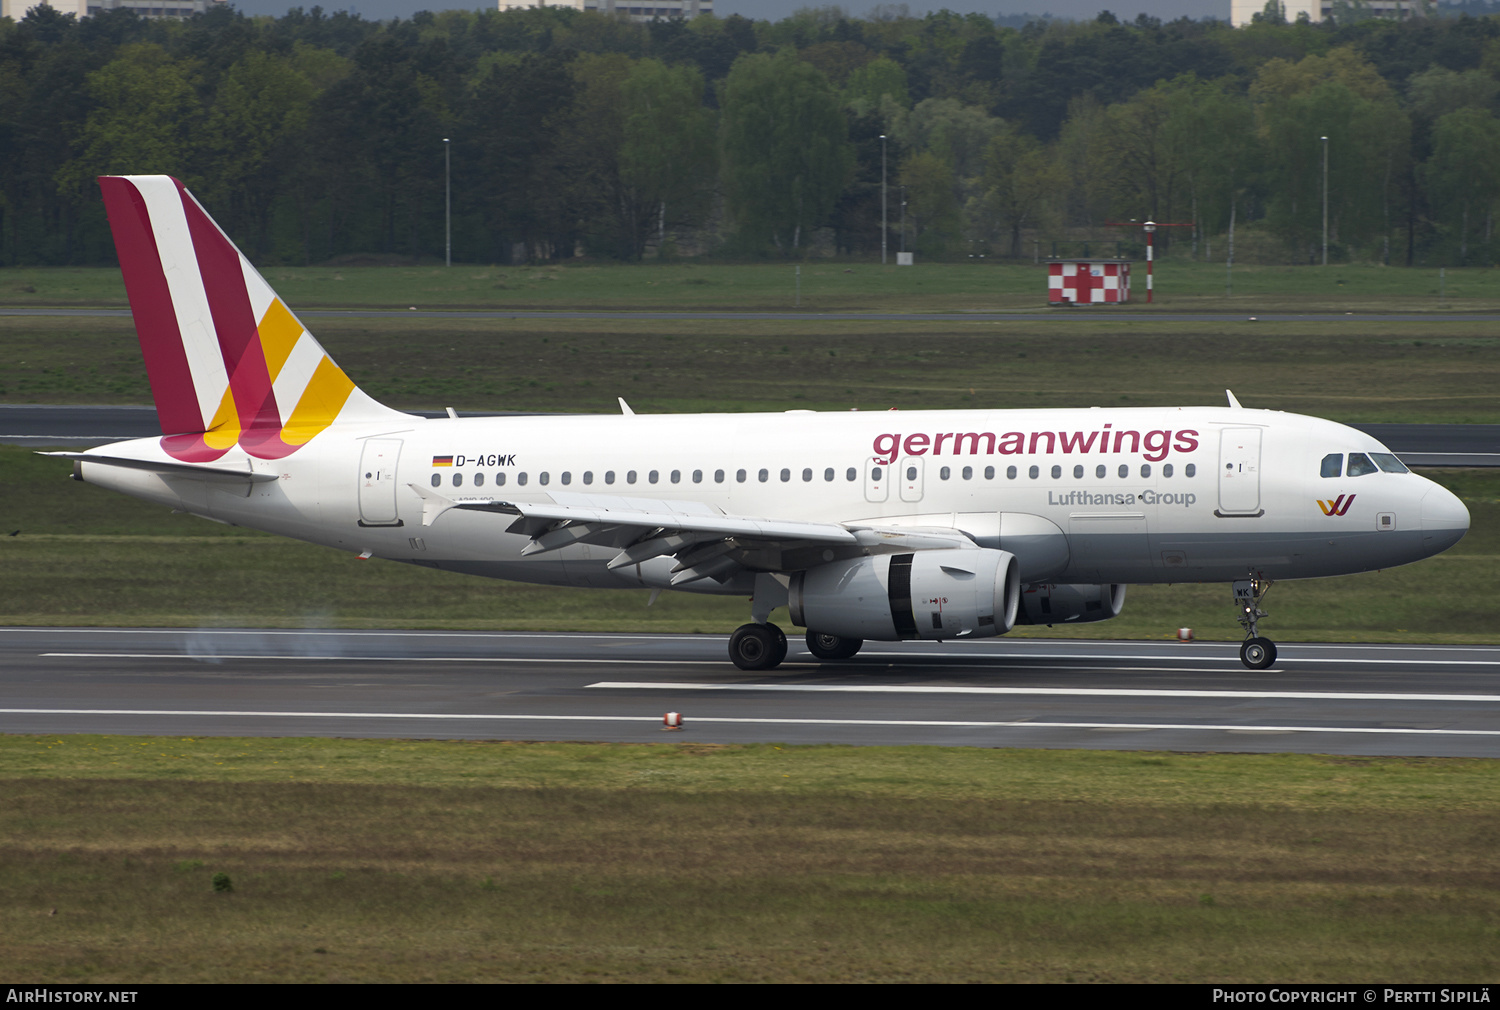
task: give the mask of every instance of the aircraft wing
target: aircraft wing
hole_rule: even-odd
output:
[[[678,562],[673,575],[673,586],[710,577],[722,582],[740,570],[773,571],[797,570],[810,564],[879,550],[973,547],[972,541],[956,530],[891,530],[831,523],[728,515],[704,503],[557,492],[548,493],[551,502],[524,502],[495,498],[451,498],[413,483],[410,488],[423,499],[423,526],[429,526],[449,510],[486,512],[511,517],[505,532],[529,537],[531,541],[521,552],[524,557],[577,544],[590,544],[620,549],[607,567],[618,568],[662,556],[674,556]]]

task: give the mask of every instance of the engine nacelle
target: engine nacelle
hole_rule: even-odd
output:
[[[872,556],[830,563],[793,575],[789,588],[789,607],[793,624],[843,638],[874,640],[981,638],[1007,633],[1015,623],[1020,592],[1019,567],[1013,554],[999,550],[954,548]]]
[[[1127,588],[1125,584],[1075,585],[1028,584],[1023,587],[1017,623],[1023,625],[1052,625],[1064,623],[1086,623],[1105,620],[1118,616],[1122,609]]]

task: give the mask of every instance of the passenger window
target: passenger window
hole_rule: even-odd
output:
[[[1128,478],[1129,476],[1129,466],[1126,464],[1121,464],[1118,468],[1118,476],[1123,479]]]
[[[1341,476],[1343,457],[1341,453],[1327,454],[1321,461],[1320,476],[1324,478],[1336,478]]]
[[[434,473],[431,478],[431,483],[433,487],[439,487],[441,483],[441,474]]]
[[[963,480],[971,480],[973,477],[973,468],[967,466],[963,468],[962,474]]]
[[[604,481],[606,485],[612,485],[615,481],[615,471],[605,471]]]
[[[655,470],[648,471],[648,482],[652,484],[658,483],[659,479],[659,471]]]
[[[1107,472],[1107,467],[1102,464],[1096,466],[1096,479],[1101,479],[1105,477]]]
[[[569,485],[571,482],[571,472],[565,471],[560,476],[560,480],[563,485]]]
[[[846,470],[846,480],[852,482],[857,479],[857,468],[851,467]]]
[[[626,479],[627,483],[632,485],[637,482],[637,472],[633,470],[627,472]]]
[[[913,466],[909,466],[906,471],[906,480],[911,481],[915,481],[917,478],[917,468]]]
[[[789,482],[791,478],[791,474],[789,468],[782,468],[780,472],[780,480],[783,482]]]
[[[701,483],[703,478],[703,471],[694,469],[692,476],[693,483]]]
[[[743,469],[736,470],[736,481],[742,483],[746,481],[747,477],[747,472]]]
[[[717,469],[714,474],[714,479],[715,483],[723,483],[725,479],[725,471],[721,469]]]
[[[503,471],[496,474],[495,482],[497,486],[503,486],[506,482],[506,475]]]
[[[524,487],[528,481],[528,476],[526,472],[520,472],[517,476],[517,484]]]
[[[1186,477],[1191,478],[1195,476],[1196,472],[1196,464],[1190,463],[1184,467],[1184,473]],[[1167,469],[1171,469],[1169,465]],[[1166,475],[1170,476],[1170,472]]]
[[[811,468],[804,468],[802,472],[802,480],[805,482],[810,482],[813,478],[813,472]]]
[[[1029,477],[1036,480],[1039,476],[1039,467],[1033,464],[1029,469]]]
[[[484,473],[477,473],[474,475],[473,482],[475,487],[482,487],[484,483]]]
[[[679,470],[673,470],[670,474],[670,481],[675,484],[680,482],[681,474]]]
[[[1060,465],[1054,465],[1051,469],[1051,477],[1054,479],[1060,479],[1062,475],[1062,469]],[[1081,467],[1079,475],[1081,477]]]
[[[758,480],[761,482],[766,482],[769,477],[769,472],[767,469],[763,468],[758,471]]]
[[[593,480],[593,475],[592,471],[585,471],[582,478],[583,485],[591,485]]]
[[[832,482],[835,478],[835,473],[834,469],[830,467],[825,469],[824,478],[826,482]]]
[[[1364,453],[1351,453],[1348,458],[1347,477],[1355,477],[1377,472],[1377,467]]]
[[[1141,466],[1141,477],[1146,478],[1150,478],[1152,470],[1151,465],[1148,463]],[[1122,476],[1126,475],[1126,471],[1128,471],[1128,467],[1122,467]]]
[[[463,475],[460,473],[454,473],[452,477],[452,485],[455,487],[460,487],[463,483]]]
[[[1165,478],[1171,478],[1173,475],[1173,465],[1169,463],[1163,465],[1162,470],[1162,476]]]
[[[945,481],[950,479],[951,469],[946,466],[940,468],[939,476],[941,480]]]
[[[546,485],[549,483],[550,477],[549,473],[544,471],[539,474],[539,483],[542,485]]]
[[[1411,471],[1393,454],[1383,453],[1370,453],[1369,455],[1382,471],[1392,473],[1407,473]]]
[[[883,469],[880,467],[876,467],[871,469],[871,478],[872,482],[878,482],[882,479],[883,473]]]

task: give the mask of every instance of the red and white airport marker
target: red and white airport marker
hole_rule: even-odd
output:
[[[683,723],[681,714],[677,712],[669,712],[664,715],[664,728],[668,730],[677,730],[682,728]]]

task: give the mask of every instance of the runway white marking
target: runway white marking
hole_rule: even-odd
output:
[[[1500,702],[1500,695],[1475,695],[1341,692],[1288,692],[1229,690],[1081,688],[902,685],[819,685],[645,682],[598,682],[587,686],[591,688],[690,691],[735,691],[813,693],[934,694],[987,695],[1045,695],[1052,696],[1277,699],[1313,700],[1428,701],[1486,703]]]
[[[684,720],[684,724],[867,726],[929,728],[1078,729],[1113,731],[1137,731],[1148,730],[1293,733],[1375,734],[1497,737],[1500,730],[1196,724],[949,720],[909,720],[691,717]],[[661,723],[661,716],[411,713],[327,712],[202,710],[0,709],[0,715],[153,716],[256,718],[481,721],[594,722]]]

